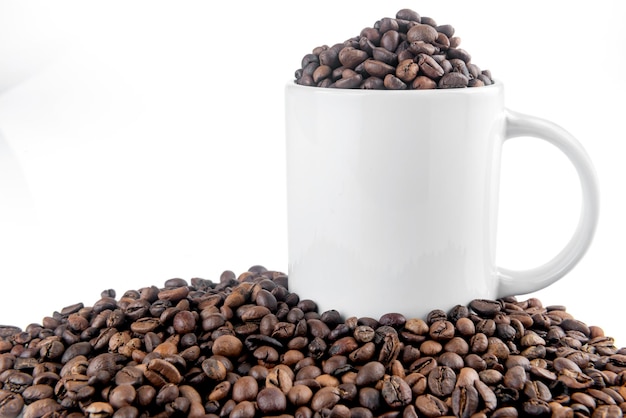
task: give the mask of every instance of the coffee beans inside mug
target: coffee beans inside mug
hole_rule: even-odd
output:
[[[295,73],[295,83],[306,86],[355,89],[353,88],[398,90],[478,87],[492,84],[493,80],[488,70],[482,70],[471,61],[471,55],[460,47],[460,38],[456,36],[454,27],[448,24],[438,25],[433,18],[420,16],[417,12],[407,9],[401,9],[394,18],[385,17],[375,22],[372,27],[364,27],[358,35],[331,46],[323,45],[315,48],[301,59],[301,67]]]
[[[0,417],[53,417],[252,417],[271,415],[302,417],[325,416],[459,416],[463,417],[568,416],[622,416],[626,407],[626,348],[619,349],[599,326],[590,326],[572,316],[563,305],[544,306],[537,298],[519,301],[512,297],[496,300],[474,300],[446,311],[433,310],[425,318],[409,318],[393,311],[379,317],[341,317],[336,310],[319,312],[315,301],[289,291],[287,275],[255,265],[238,276],[227,270],[217,282],[203,279],[168,280],[162,288],[151,286],[126,292],[118,300],[109,290],[92,304],[79,303],[62,309],[23,330],[13,326],[0,326]]]

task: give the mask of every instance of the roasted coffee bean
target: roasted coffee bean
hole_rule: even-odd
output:
[[[384,63],[393,66],[397,65],[398,61],[398,56],[397,54],[386,49],[381,47],[374,47],[371,54],[373,59]]]
[[[394,73],[397,69],[393,66],[385,63],[374,59],[369,59],[364,62],[364,68],[367,73],[371,76],[378,78],[384,78],[388,74]]]
[[[334,83],[334,86],[338,88],[344,88],[348,89],[353,88],[358,88],[362,82],[363,78],[361,74],[357,74],[346,78],[342,78],[338,80]]]
[[[421,90],[422,89],[433,89],[437,88],[437,82],[436,82],[430,78],[425,76],[417,76],[413,81],[411,84],[412,88],[415,89]]]
[[[416,407],[424,416],[429,417],[440,417],[446,415],[449,409],[446,403],[441,399],[437,397],[430,394],[427,394],[418,396],[415,402]]]
[[[137,394],[135,387],[131,385],[120,385],[122,386],[117,386],[110,391],[108,395],[108,401],[116,410],[124,406],[133,404],[136,398]]]
[[[437,38],[437,33],[436,29],[429,25],[423,24],[416,24],[409,29],[406,34],[408,42],[421,41],[430,43],[434,42]]]
[[[383,84],[387,89],[392,90],[402,90],[407,89],[407,85],[400,79],[399,78],[392,74],[387,74],[384,78],[383,80]]]
[[[338,57],[341,64],[342,65],[347,68],[354,68],[368,58],[368,54],[364,51],[357,49],[353,47],[345,47],[339,52]]]
[[[408,83],[412,81],[416,78],[419,71],[419,67],[417,63],[416,63],[411,59],[406,59],[399,63],[399,64],[395,69],[395,75],[401,80],[406,83]]]
[[[446,366],[439,366],[432,370],[428,375],[428,386],[431,392],[438,397],[442,397],[450,395],[454,389],[456,382],[456,374],[452,369]]]
[[[161,387],[168,383],[178,384],[182,381],[182,377],[174,365],[164,360],[158,358],[154,358],[148,363],[144,372],[144,377],[157,387]],[[207,371],[203,362],[203,369],[208,376],[211,377]],[[224,378],[226,373],[224,371]]]
[[[24,405],[24,400],[21,395],[5,389],[0,389],[0,417],[14,418],[20,415],[21,412]]]
[[[439,88],[459,88],[468,87],[469,82],[469,78],[465,75],[459,72],[452,72],[443,75],[443,77],[439,80],[438,84]]]
[[[391,29],[384,32],[381,29],[382,36],[380,40],[380,46],[392,52],[396,50],[400,41],[400,35],[397,29]],[[396,26],[397,28],[397,23]]]
[[[256,400],[258,408],[263,414],[270,415],[278,414],[285,411],[287,404],[287,400],[285,394],[280,389],[272,387],[268,387],[259,391]]]
[[[433,80],[437,80],[444,75],[444,70],[438,62],[429,55],[423,54],[424,53],[417,55],[417,63],[422,74]]]
[[[405,406],[411,403],[412,395],[411,387],[400,377],[395,375],[393,376],[387,376],[383,381],[381,392],[383,398],[389,407],[396,408]]]
[[[463,385],[455,387],[451,397],[452,409],[455,416],[467,418],[471,417],[478,409],[479,403],[479,397],[478,392],[473,385]]]

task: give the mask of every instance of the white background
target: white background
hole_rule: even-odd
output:
[[[302,56],[318,45],[341,42],[406,6],[441,23],[452,24],[475,63],[505,83],[508,108],[550,119],[566,128],[582,142],[597,167],[601,190],[601,216],[595,240],[582,262],[560,282],[533,295],[546,304],[564,304],[576,318],[602,327],[622,346],[626,345],[624,277],[626,200],[624,193],[626,140],[624,130],[626,82],[625,33],[620,27],[626,17],[623,0],[586,2],[527,0],[523,2],[411,1],[218,2],[106,1],[0,1],[0,324],[24,326],[75,302],[95,303],[102,289],[114,288],[118,294],[176,277],[217,279],[226,268],[238,274],[255,264],[287,271],[283,88],[298,67]],[[535,139],[516,139],[505,144],[502,169],[498,263],[509,268],[530,268],[549,260],[567,242],[577,221],[581,197],[574,168],[554,147]]]

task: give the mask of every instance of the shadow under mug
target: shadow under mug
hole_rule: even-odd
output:
[[[509,111],[504,106],[503,83],[474,88],[419,91],[355,90],[306,87],[290,82],[285,89],[288,226],[288,264],[289,288],[302,298],[315,300],[321,312],[334,309],[347,316],[365,316],[377,318],[386,313],[397,312],[409,317],[425,317],[433,309],[449,309],[477,298],[492,299],[537,291],[560,279],[577,264],[591,243],[598,219],[599,195],[595,170],[586,152],[578,141],[562,128],[545,120]],[[495,265],[499,181],[502,145],[507,139],[522,136],[541,138],[558,147],[571,161],[577,170],[582,190],[582,207],[577,228],[567,245],[551,260],[536,268],[520,271],[506,269]]]

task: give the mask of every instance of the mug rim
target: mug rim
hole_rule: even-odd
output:
[[[476,94],[487,93],[503,87],[503,83],[498,79],[493,79],[493,84],[485,86],[475,87],[451,88],[419,89],[402,90],[380,89],[362,89],[356,88],[352,89],[319,87],[315,86],[304,86],[298,84],[292,79],[286,83],[286,88],[292,88],[300,90],[310,89],[312,93],[345,95],[349,94],[362,95],[366,94],[371,95],[402,94],[436,95],[447,94]]]

